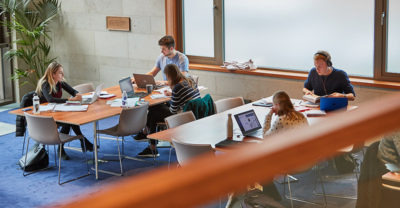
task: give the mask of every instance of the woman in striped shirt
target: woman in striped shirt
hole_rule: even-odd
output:
[[[181,112],[186,103],[190,100],[195,99],[200,97],[200,94],[196,84],[192,79],[185,76],[179,69],[175,64],[169,64],[164,67],[164,72],[166,76],[168,84],[171,88],[172,92],[164,91],[165,95],[171,96],[171,100],[169,104],[162,104],[150,107],[147,117],[147,121],[148,133],[154,133],[156,130],[156,124],[159,122],[163,122],[165,118],[174,114]],[[143,157],[153,157],[154,155],[158,156],[158,152],[156,148],[157,140],[150,140],[150,145],[140,153],[137,155]]]

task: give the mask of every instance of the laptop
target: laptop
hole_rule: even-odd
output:
[[[348,99],[343,97],[338,97],[340,98],[334,97],[321,97],[320,100],[320,110],[330,111],[337,110],[342,108],[346,108],[348,104]]]
[[[100,95],[103,85],[104,84],[99,84],[96,88],[94,92],[90,95],[86,95],[82,96],[82,100],[81,104],[91,104],[95,102],[98,98],[99,94]]]
[[[121,92],[126,91],[127,95],[128,98],[141,97],[143,97],[147,95],[147,93],[135,93],[134,90],[130,77],[126,77],[126,78],[119,80],[119,84],[120,86]]]
[[[235,119],[238,124],[243,135],[244,136],[260,137],[260,129],[262,132],[262,127],[258,119],[256,114],[253,109],[248,111],[247,111],[237,114],[234,115]]]
[[[147,83],[148,84],[152,84],[155,90],[156,89],[161,87],[164,85],[157,85],[153,76],[152,75],[142,74],[135,74],[134,72],[133,76],[135,80],[135,82],[138,88],[146,88]]]

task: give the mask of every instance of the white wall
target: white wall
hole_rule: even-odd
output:
[[[63,64],[67,80],[72,85],[88,82],[99,83],[105,83],[105,87],[116,85],[121,77],[131,76],[133,72],[145,73],[154,66],[155,60],[160,53],[158,41],[165,33],[165,0],[62,0],[62,15],[59,22],[53,25],[51,29],[54,33],[52,46],[59,62]],[[301,97],[301,91],[304,81],[275,78],[204,71],[191,70],[192,74],[199,75],[199,83],[209,88],[203,93],[211,93],[215,101],[225,97],[240,96],[253,100],[268,96],[278,90],[286,90],[291,97],[297,98]],[[131,17],[131,25],[132,31],[128,32],[107,31],[105,18],[109,16],[126,16]],[[355,90],[357,95],[356,101],[351,104],[355,105],[368,100],[380,97],[395,91],[382,89],[356,86]],[[162,79],[159,74],[157,79]]]
[[[53,24],[51,29],[53,42],[52,43],[53,54],[58,57],[58,61],[64,66],[67,81],[72,85],[88,82],[92,82],[95,84],[102,82],[106,87],[116,85],[119,79],[127,76],[131,76],[133,72],[142,73],[147,72],[154,66],[155,60],[160,53],[158,41],[165,33],[165,9],[163,0],[62,0],[61,4],[62,10],[61,18],[57,23]],[[131,18],[131,32],[111,31],[106,30],[106,16],[122,16]]]

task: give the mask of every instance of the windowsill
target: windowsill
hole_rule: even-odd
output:
[[[269,77],[283,78],[297,80],[306,80],[308,73],[304,72],[293,72],[273,70],[262,69],[250,70],[252,71],[244,70],[228,70],[219,66],[215,65],[199,64],[189,64],[189,69],[199,70],[219,72],[226,73],[240,74],[253,75]],[[350,77],[350,80],[353,85],[364,86],[374,87],[379,88],[396,89],[400,89],[400,82],[381,81],[365,78],[354,77]]]

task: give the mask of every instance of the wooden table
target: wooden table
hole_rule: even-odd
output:
[[[54,112],[50,111],[42,112],[38,115],[48,116],[52,116],[55,121],[70,124],[77,125],[81,125],[93,122],[93,126],[94,132],[93,132],[95,163],[95,169],[96,179],[98,179],[98,158],[96,133],[97,127],[97,122],[103,119],[118,115],[122,112],[122,108],[118,107],[111,107],[105,103],[109,100],[112,100],[116,98],[121,98],[122,94],[119,85],[104,89],[103,90],[111,94],[115,94],[117,96],[112,98],[104,99],[99,98],[96,102],[89,105],[88,110],[84,112]],[[166,102],[170,101],[170,98],[151,99],[150,95],[143,97],[145,101],[149,102],[149,106],[152,106]],[[17,115],[24,116],[24,112],[21,108],[10,112],[9,113]],[[135,92],[146,91],[143,89],[135,88]],[[156,91],[153,91],[152,94],[160,94]],[[32,114],[32,111],[27,111],[27,113]]]

